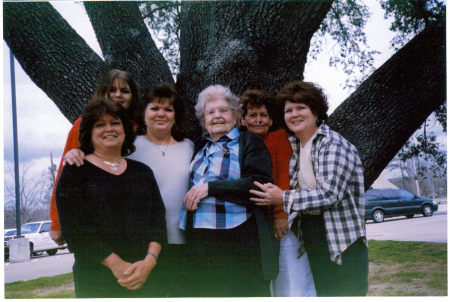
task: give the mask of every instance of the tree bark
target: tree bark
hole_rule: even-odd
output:
[[[190,115],[189,136],[194,139],[200,136],[200,126],[193,114],[193,106],[199,92],[207,86],[216,83],[229,86],[237,95],[249,88],[263,88],[275,93],[287,82],[302,78],[311,38],[330,8],[332,1],[311,2],[295,1],[246,1],[228,2],[182,1],[180,53],[181,63],[177,84],[178,91],[187,98],[186,107]],[[156,51],[149,35],[143,31],[142,18],[138,12],[136,3],[88,3],[87,7],[106,60],[106,64],[48,3],[5,3],[4,7],[4,38],[31,79],[49,96],[71,122],[78,117],[92,93],[97,82],[112,65],[124,69],[132,70],[143,88],[147,83],[154,84],[161,80],[169,81],[170,71]],[[404,47],[362,84],[331,116],[329,122],[330,126],[341,133],[358,148],[364,165],[365,180],[367,189],[411,135],[425,120],[428,115],[445,101],[445,39],[444,20],[425,30]]]
[[[311,38],[330,8],[333,1],[308,2],[298,1],[279,2],[275,1],[219,1],[215,2],[205,1],[182,1],[180,49],[180,73],[177,78],[177,88],[189,101],[188,109],[190,113],[192,127],[189,134],[192,137],[197,137],[201,134],[199,124],[192,112],[198,93],[211,84],[221,84],[230,87],[233,92],[239,95],[248,88],[261,88],[275,93],[284,84],[295,79],[302,79]]]
[[[84,2],[85,8],[92,24],[104,57],[107,64],[112,68],[116,68],[128,71],[132,73],[135,79],[143,89],[150,85],[154,85],[163,82],[174,84],[174,80],[169,69],[167,62],[159,51],[148,30],[144,22],[139,8],[140,2],[132,1],[122,1],[118,2],[102,1]]]
[[[4,30],[4,39],[25,71],[34,83],[44,91],[71,122],[78,118],[85,105],[94,92],[96,84],[108,68],[103,61],[70,26],[49,3],[11,3],[7,2],[3,4]]]
[[[446,71],[445,21],[441,20],[428,28],[414,38],[378,69],[343,103],[331,114],[329,123],[331,127],[339,132],[358,148],[364,166],[365,182],[366,189],[369,187],[413,133],[425,122],[426,118],[446,100],[446,92],[445,87]]]

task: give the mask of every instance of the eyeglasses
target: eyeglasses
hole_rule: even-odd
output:
[[[206,111],[205,114],[207,116],[212,116],[217,112],[222,115],[231,112],[231,108],[227,107],[220,107],[218,108]]]

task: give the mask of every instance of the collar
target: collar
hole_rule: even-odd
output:
[[[238,138],[240,133],[237,127],[234,127],[234,128],[220,138],[217,142],[225,140],[226,141],[230,141],[234,140]],[[208,132],[206,135],[205,133],[204,139],[211,143],[215,143],[209,134]]]
[[[314,135],[313,135],[311,139],[313,143],[317,138],[319,136],[323,136],[328,137],[330,129],[329,128],[325,123],[322,123],[316,131]],[[298,151],[300,147],[300,140],[293,134],[291,134],[288,138],[288,139],[291,144],[292,148],[294,152],[292,153],[296,154]]]

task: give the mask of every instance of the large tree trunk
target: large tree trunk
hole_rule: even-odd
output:
[[[302,78],[311,37],[330,8],[332,1],[311,2],[295,1],[280,1],[198,2],[182,1],[182,7],[180,52],[181,56],[181,70],[177,84],[180,93],[187,98],[186,106],[191,118],[191,124],[188,128],[190,137],[195,138],[200,135],[199,125],[193,114],[193,105],[199,91],[211,84],[219,83],[229,86],[237,95],[249,88],[262,88],[275,92],[287,82]],[[169,81],[170,73],[160,54],[156,54],[156,49],[148,34],[144,32],[142,19],[135,3],[88,3],[87,8],[106,60],[102,61],[48,3],[4,3],[4,38],[31,79],[53,100],[66,117],[72,121],[77,118],[94,89],[97,82],[111,66],[134,71],[142,87],[162,81]],[[427,116],[445,100],[445,39],[443,22],[427,29],[409,43],[359,87],[330,117],[330,125],[341,133],[357,146],[365,168],[366,188],[370,185],[409,137],[424,121]]]
[[[277,2],[273,1],[220,1],[216,2],[202,1],[182,2],[180,49],[181,60],[177,88],[190,102],[189,107],[192,126],[189,135],[197,138],[201,132],[192,110],[198,93],[207,86],[213,84],[221,84],[230,87],[233,92],[239,95],[248,88],[261,88],[274,92],[287,82],[297,79],[302,79],[311,38],[330,8],[333,1],[310,2],[296,1]]]
[[[342,134],[357,147],[364,165],[366,190],[369,187],[413,133],[422,125],[430,114],[445,102],[446,94],[445,86],[446,72],[445,21],[441,21],[429,27],[413,39],[378,69],[342,104],[336,109],[330,117],[330,126]]]
[[[139,8],[140,2],[132,1],[124,2],[97,1],[99,2],[85,2],[85,7],[95,32],[105,60],[112,68],[117,68],[126,70],[132,73],[138,83],[140,83],[142,90],[150,85],[154,85],[163,82],[174,84],[174,81],[166,61],[157,48],[144,22]]]
[[[132,72],[141,88],[163,82],[174,83],[166,61],[158,50],[144,23],[138,7],[139,2],[125,2],[85,3],[90,19],[93,24],[105,60],[98,56],[49,3],[4,3],[4,38],[19,62],[34,83],[39,87],[50,97],[65,116],[72,122],[79,117],[87,102],[93,94],[98,83],[107,71],[113,67]]]
[[[90,97],[93,93],[100,76],[106,72],[108,68],[103,61],[70,26],[49,3],[38,3],[3,3],[4,29],[4,39],[25,71],[34,83],[44,91],[71,122],[78,118]]]

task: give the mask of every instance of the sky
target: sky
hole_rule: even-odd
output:
[[[21,68],[19,63],[15,60],[15,71],[18,129],[19,153],[20,163],[30,166],[32,171],[40,174],[50,166],[50,153],[53,153],[54,163],[59,164],[60,159],[71,124],[62,114],[56,106],[29,78]],[[305,67],[305,80],[317,83],[325,89],[330,105],[329,115],[352,91],[343,89],[345,75],[340,71],[328,66],[328,57],[334,46],[334,42],[324,43],[325,49],[316,61],[307,63]],[[394,34],[388,30],[390,22],[383,18],[383,13],[377,1],[365,0],[372,14],[366,26],[366,31],[369,47],[382,53],[375,58],[375,68],[380,66],[396,52],[390,48],[390,41]],[[10,52],[7,44],[3,41],[3,100],[2,105],[3,117],[4,149],[5,181],[9,174],[5,172],[12,167],[13,157],[13,150],[11,104],[10,65]],[[88,18],[81,3],[65,1],[63,2],[50,2],[78,33],[83,37],[93,50],[101,56],[101,52]]]

